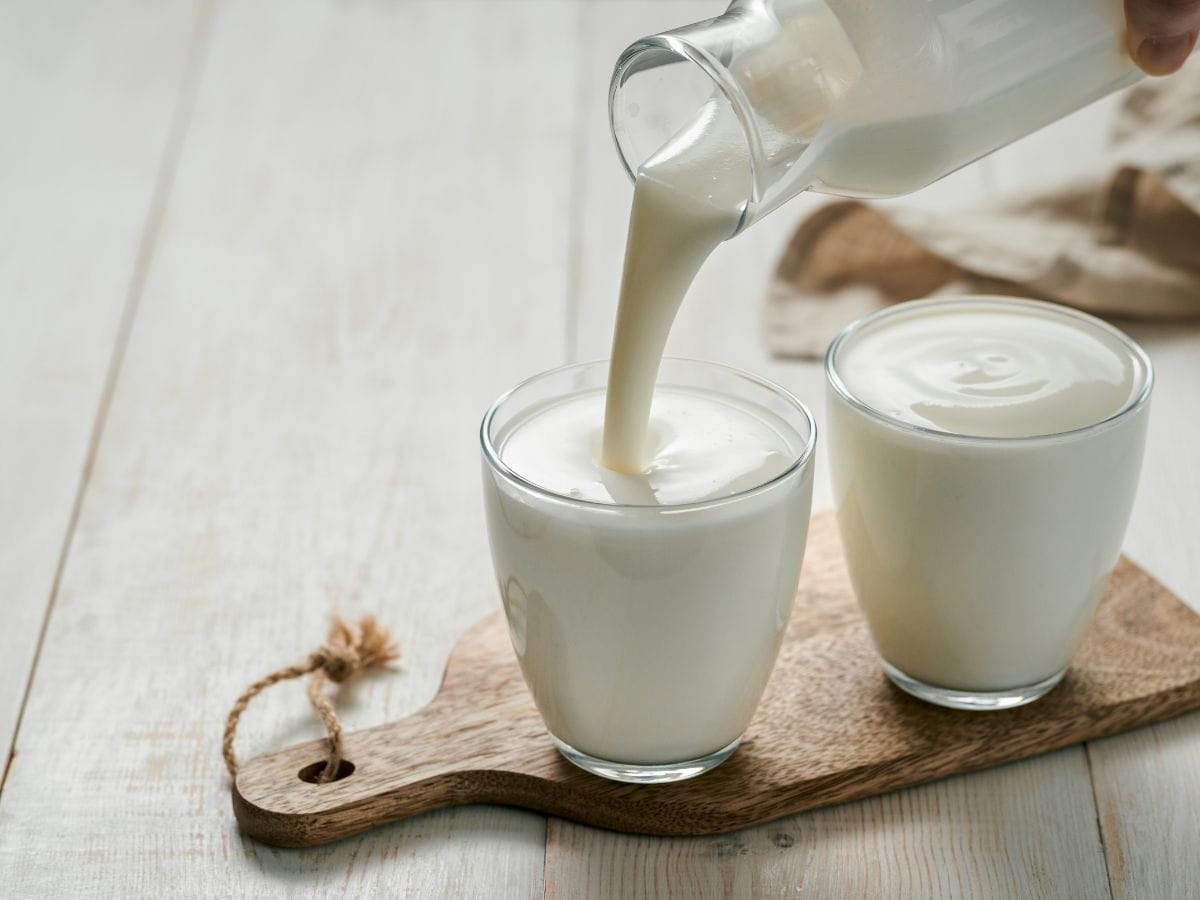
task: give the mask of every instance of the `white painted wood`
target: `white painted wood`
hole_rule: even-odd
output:
[[[187,137],[67,563],[0,811],[0,874],[13,896],[369,894],[528,896],[542,888],[544,818],[505,809],[453,810],[312,852],[275,851],[238,836],[218,745],[225,711],[248,681],[307,652],[322,639],[329,611],[373,610],[394,628],[406,652],[398,672],[362,682],[341,708],[348,728],[413,712],[434,694],[448,650],[462,629],[497,605],[482,521],[476,429],[486,404],[520,377],[562,361],[577,7],[536,2],[366,4],[278,1],[222,5],[215,18]],[[318,734],[299,685],[277,687],[250,708],[238,746],[245,755]]]
[[[1193,715],[1089,745],[1094,783],[1114,893],[1117,897],[1195,898],[1200,879],[1200,714]],[[1200,327],[1126,324],[1127,329],[1149,351],[1157,372],[1145,464],[1127,540],[1128,552],[1200,612],[1200,555],[1196,551],[1200,533],[1200,419],[1196,414],[1200,380]]]
[[[549,897],[821,897],[1099,897],[1107,894],[1103,857],[1095,827],[1095,811],[1084,779],[1083,790],[1053,790],[1079,781],[1079,750],[1072,750],[910,790],[785,819],[729,835],[686,839],[630,838],[550,819],[547,848],[546,892]]]
[[[1195,898],[1200,877],[1200,714],[1193,715],[1089,745],[1097,803],[1114,897]]]
[[[193,3],[154,5],[123,0],[88,3],[0,3],[0,589],[0,773],[4,767],[88,455],[90,441],[126,299],[137,272],[139,253],[195,27],[197,8]]]
[[[1200,528],[1200,419],[1197,415],[1197,401],[1200,396],[1200,325],[1122,322],[1121,326],[1149,352],[1155,371],[1155,382],[1145,460],[1126,543],[1127,551],[1200,613],[1200,555],[1196,551]]]

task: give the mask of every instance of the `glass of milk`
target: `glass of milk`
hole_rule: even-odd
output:
[[[887,676],[904,691],[932,703],[962,709],[1001,709],[1032,702],[1059,684],[1085,631],[1120,551],[1142,462],[1153,376],[1149,357],[1125,334],[1095,318],[1057,305],[1023,300],[975,297],[900,304],[854,323],[832,342],[826,356],[829,452],[839,524],[851,578]]]
[[[524,677],[555,745],[567,759],[595,775],[639,784],[677,781],[707,772],[734,752],[760,700],[788,622],[805,547],[811,502],[815,425],[807,409],[785,390],[744,372],[709,363],[664,359],[651,408],[646,471],[627,475],[598,465],[608,362],[574,365],[537,375],[499,398],[482,422],[483,479],[489,537],[501,598]]]

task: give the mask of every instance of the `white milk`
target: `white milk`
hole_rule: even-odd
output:
[[[663,389],[655,393],[640,473],[619,473],[599,464],[604,398],[600,391],[572,397],[544,407],[505,438],[501,456],[508,465],[543,488],[576,499],[602,503],[673,506],[727,497],[769,482],[791,465],[800,449],[794,430],[776,419],[733,398],[702,390]]]
[[[633,473],[643,471],[646,424],[658,366],[673,321],[688,287],[711,252],[738,230],[752,187],[750,156],[743,128],[727,100],[714,89],[714,94],[681,129],[640,167],[636,176],[610,366],[601,462],[614,471]],[[838,20],[828,8],[819,4],[788,11],[776,41],[741,60],[741,78],[757,111],[770,123],[772,142],[800,148],[816,134],[832,106],[862,74],[857,58]],[[792,163],[777,161],[779,172],[759,174],[764,178],[781,177]],[[887,178],[888,167],[877,159],[872,177]],[[820,71],[803,67],[819,56]]]
[[[1150,381],[1148,362],[1122,334],[1089,317],[1031,301],[971,300],[906,304],[869,319],[831,349],[828,439],[838,516],[854,586],[882,659],[911,679],[960,691],[997,692],[1033,685],[1061,674],[1078,644],[1119,553],[1139,473],[1148,407],[1139,401]]]
[[[688,287],[713,249],[735,232],[746,197],[745,152],[740,130],[726,105],[711,100],[694,121],[645,164],[636,178],[611,360],[601,461],[611,470],[635,474],[643,469],[647,421],[657,372],[669,330]]]
[[[516,652],[532,694],[551,734],[571,748],[598,759],[636,765],[659,765],[703,758],[735,742],[749,723],[773,665],[791,609],[805,543],[811,498],[810,425],[803,434],[780,407],[773,409],[720,387],[691,387],[673,373],[729,371],[699,363],[669,361],[663,366],[670,379],[655,392],[642,474],[615,473],[597,464],[604,400],[602,363],[591,364],[596,385],[528,404],[514,394],[515,409],[491,437],[499,457],[518,479],[485,471],[485,494],[493,558]]]
[[[694,277],[713,250],[737,231],[752,188],[749,153],[743,129],[729,103],[717,92],[679,132],[641,166],[636,176],[612,352],[601,460],[606,467],[621,472],[641,472],[647,417],[658,365],[676,312]],[[820,5],[794,11],[784,23],[779,41],[741,62],[756,108],[771,120],[775,138],[800,146],[816,132],[833,104],[860,73],[858,61],[836,18]],[[796,68],[814,55],[820,47],[823,69],[818,74]],[[807,78],[813,78],[812,90],[801,91]]]
[[[776,177],[841,195],[893,196],[917,190],[960,167],[1140,77],[1122,45],[1123,17],[1117,0],[1011,0],[987,3],[964,3],[960,0],[917,0],[902,3],[867,0],[828,0],[829,8],[846,29],[855,50],[860,75],[846,63],[846,53],[822,34],[824,48],[811,51],[825,71],[831,68],[843,78],[832,114],[823,119],[820,131],[797,162]],[[791,161],[781,147],[779,153],[785,164]]]
[[[1139,363],[1118,335],[1040,307],[1020,305],[954,306],[934,305],[917,308],[861,332],[839,352],[837,370],[850,392],[869,407],[905,422],[953,434],[992,437],[1022,437],[1062,433],[1099,422],[1121,410],[1140,388]]]

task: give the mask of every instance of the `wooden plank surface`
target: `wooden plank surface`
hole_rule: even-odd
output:
[[[173,122],[203,10],[194,3],[151,5],[133,0],[90,2],[0,3],[0,321],[0,533],[0,773],[4,767],[86,468],[114,351],[121,338],[122,315],[136,292],[165,171],[169,163]]]
[[[552,821],[547,843],[546,896],[569,898],[794,896],[820,898],[872,897],[1098,897],[1107,895],[1103,860],[1094,829],[1095,815],[1089,792],[1072,791],[1046,798],[1047,786],[1075,781],[1077,750],[1069,750],[993,770],[786,819],[733,834],[699,838],[634,838]]]
[[[311,853],[278,853],[239,836],[232,821],[228,782],[217,753],[224,712],[247,682],[319,643],[330,611],[373,610],[394,627],[405,651],[399,672],[362,683],[342,708],[348,726],[383,721],[421,706],[434,693],[446,653],[463,628],[497,603],[483,531],[476,430],[486,404],[516,379],[562,359],[571,132],[574,120],[576,10],[573,5],[481,2],[389,5],[280,1],[222,5],[216,12],[190,127],[73,542],[0,809],[0,872],[13,896],[68,896],[76,893],[264,896],[294,892],[528,896],[541,890],[545,819],[505,809],[459,810]],[[277,688],[249,710],[239,744],[243,754],[318,734],[298,685]]]
[[[1114,895],[1119,897],[1194,898],[1200,881],[1200,713],[1089,745],[1088,749]],[[1199,611],[1200,607],[1200,451],[1200,418],[1196,414],[1196,399],[1200,389],[1200,327],[1127,324],[1128,331],[1152,354],[1156,379],[1145,463],[1127,540],[1127,551]]]
[[[607,354],[629,192],[608,138],[603,97],[613,56],[635,36],[719,12],[725,3],[414,3],[396,7],[311,0],[218,4],[196,103],[158,240],[145,240],[197,18],[194,5],[106,1],[0,4],[0,238],[0,423],[0,734],[10,734],[69,524],[110,359],[120,347],[120,314],[143,266],[149,275],[79,518],[0,807],[0,881],[13,895],[375,893],[524,896],[542,888],[557,895],[984,894],[1183,896],[1200,880],[1199,716],[998,770],[803,816],[722,839],[632,839],[498,808],[431,815],[366,838],[303,853],[269,850],[236,834],[215,746],[224,709],[247,680],[308,650],[322,635],[326,610],[374,609],[396,626],[407,653],[399,673],[364,682],[343,705],[351,727],[398,717],[427,701],[455,636],[493,602],[477,493],[473,435],[481,407],[513,379],[562,360]],[[1128,540],[1129,552],[1186,599],[1200,600],[1200,557],[1195,556],[1200,332],[1193,328],[1131,328],[1154,357],[1159,377],[1145,474]],[[767,360],[760,346],[759,305],[776,252],[811,200],[800,199],[716,253],[685,306],[671,350],[747,366],[785,383],[823,414],[819,368]],[[1037,134],[906,202],[955,205],[1071,171],[1097,147],[1098,107]],[[316,735],[297,688],[279,688],[248,713],[243,753]],[[818,452],[817,506],[829,501],[823,461]]]

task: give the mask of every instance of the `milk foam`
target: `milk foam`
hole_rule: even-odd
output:
[[[605,394],[599,391],[580,393],[543,406],[513,424],[499,446],[501,459],[514,471],[539,487],[576,499],[604,503],[655,506],[694,503],[730,496],[771,481],[794,463],[804,447],[798,435],[776,415],[728,396],[701,390],[659,386],[654,396],[641,455],[645,462],[638,473],[615,472],[599,464]]]
[[[885,317],[854,335],[837,353],[836,369],[852,395],[876,411],[908,423],[955,434],[990,437],[1021,437],[1065,432],[1106,420],[1130,402],[1144,375],[1117,337],[1040,306],[957,306],[949,309],[932,303]]]

